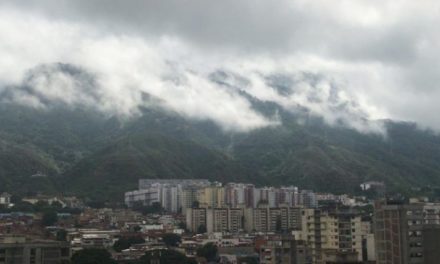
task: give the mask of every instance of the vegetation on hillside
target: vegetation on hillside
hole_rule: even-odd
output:
[[[372,180],[385,181],[388,191],[406,193],[428,188],[435,194],[440,184],[440,137],[431,131],[418,129],[415,124],[384,121],[386,133],[382,135],[362,133],[343,126],[328,126],[318,118],[312,118],[306,123],[299,126],[296,113],[288,113],[274,106],[255,100],[254,106],[269,116],[274,110],[278,112],[283,125],[255,130],[248,133],[238,133],[224,132],[209,121],[190,121],[172,113],[151,109],[143,109],[140,117],[124,121],[96,113],[91,109],[77,109],[59,106],[53,106],[40,110],[0,102],[0,190],[22,195],[39,193],[58,193],[77,195],[102,202],[109,201],[122,201],[123,192],[136,188],[139,178],[206,178],[219,181],[242,181],[262,185],[294,184],[300,187],[323,191],[357,193],[361,182]]]

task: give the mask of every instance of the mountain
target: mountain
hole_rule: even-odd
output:
[[[3,106],[0,116],[3,125],[0,130],[2,137],[2,149],[0,157],[0,173],[3,190],[18,191],[22,194],[33,190],[36,182],[44,181],[40,190],[51,192],[64,192],[99,199],[122,200],[122,192],[136,188],[138,178],[205,178],[221,181],[244,181],[262,185],[294,184],[303,188],[340,193],[346,192],[351,193],[356,192],[360,183],[369,180],[386,181],[389,191],[410,192],[413,187],[440,186],[440,139],[435,133],[418,129],[414,124],[406,123],[386,122],[387,136],[372,134],[364,134],[348,128],[327,126],[323,121],[315,120],[306,126],[291,122],[281,126],[255,130],[248,133],[224,133],[211,122],[194,122],[170,113],[157,110],[145,110],[141,117],[125,122],[76,109],[49,111],[17,106]],[[40,171],[48,177],[40,179],[30,177]]]
[[[440,156],[438,137],[431,134],[427,131],[421,131],[410,124],[387,123],[388,139],[381,136],[364,134],[348,129],[328,127],[324,125],[311,127],[283,128],[267,129],[250,133],[248,137],[237,143],[234,149],[235,157],[244,167],[258,167],[261,174],[275,184],[292,184],[320,191],[328,191],[338,193],[353,193],[358,189],[361,182],[372,180],[384,181],[391,191],[409,192],[413,186],[439,185],[440,168],[437,161]],[[428,154],[424,148],[419,147],[423,144],[432,151]]]
[[[218,151],[211,149],[188,140],[180,140],[158,134],[142,134],[130,135],[120,139],[76,164],[73,168],[65,173],[67,190],[76,194],[82,194],[97,199],[112,196],[122,199],[120,192],[137,188],[138,179],[143,178],[205,178],[215,181],[251,181],[251,175],[237,162]]]
[[[223,79],[231,78],[225,72],[218,72],[209,78],[233,92],[239,93],[251,103],[253,109],[265,116],[278,118],[280,125],[257,129],[246,132],[226,132],[212,122],[192,120],[152,104],[139,108],[139,115],[126,119],[102,113],[93,107],[50,100],[28,85],[7,90],[0,95],[0,190],[22,195],[31,192],[63,193],[110,201],[122,201],[123,193],[136,187],[139,178],[205,178],[221,181],[243,181],[261,185],[293,184],[302,188],[339,193],[359,193],[359,183],[371,180],[385,181],[389,192],[411,193],[420,188],[435,190],[440,187],[440,138],[435,132],[418,128],[416,124],[382,119],[383,133],[360,132],[343,123],[328,125],[321,117],[310,115],[306,107],[299,106],[288,111],[276,103],[260,100],[247,93],[246,89],[231,85]],[[44,106],[28,106],[13,102],[14,93],[32,95],[37,94]],[[86,80],[83,89],[93,89],[93,78],[70,66],[60,65],[61,71]],[[295,93],[284,79],[276,75],[269,80],[277,91],[283,94]],[[47,68],[42,68],[43,73],[47,74]],[[34,71],[31,76],[39,75]],[[346,111],[340,106],[339,111]],[[145,95],[146,100],[152,99]]]
[[[1,189],[18,193],[39,192],[55,192],[56,186],[53,178],[48,176],[57,172],[57,166],[51,159],[41,152],[31,146],[24,146],[20,147],[16,145],[12,145],[0,139],[0,175]]]

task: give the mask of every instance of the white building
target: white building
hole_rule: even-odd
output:
[[[150,189],[146,189],[138,190],[127,192],[125,194],[125,204],[129,207],[131,207],[138,203],[142,204],[144,206],[149,206],[156,202],[159,202],[159,191],[156,189],[152,188]]]
[[[160,203],[165,210],[171,212],[178,212],[182,209],[187,207],[189,203],[193,204],[194,197],[190,196],[186,190],[196,190],[210,185],[210,181],[203,179],[141,179],[139,182],[139,190],[131,191],[125,193],[125,204],[131,208],[136,203],[140,203],[145,206],[149,206],[156,202]]]
[[[11,195],[8,193],[4,192],[0,194],[0,205],[7,206],[8,208],[11,204]]]

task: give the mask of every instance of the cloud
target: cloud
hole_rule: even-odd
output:
[[[76,106],[94,106],[104,112],[126,117],[138,114],[139,108],[145,104],[143,97],[146,94],[158,99],[158,104],[165,108],[170,109],[190,118],[212,120],[226,130],[241,131],[279,124],[277,119],[269,119],[254,111],[247,100],[235,94],[219,89],[204,78],[203,73],[179,64],[175,59],[180,53],[165,55],[166,53],[183,47],[177,42],[166,39],[155,45],[138,38],[125,36],[101,36],[96,32],[89,31],[84,32],[81,26],[64,23],[53,24],[41,18],[34,17],[27,20],[21,20],[22,16],[2,13],[4,20],[14,24],[14,31],[8,31],[8,25],[0,24],[0,34],[11,42],[7,49],[0,49],[1,55],[8,54],[12,59],[3,61],[4,65],[0,71],[0,78],[6,83],[24,85],[25,91],[20,87],[9,85],[7,89],[8,99],[33,106],[44,107],[45,102],[59,102]],[[57,61],[80,66],[81,70],[72,67],[67,69],[61,64],[52,64]],[[82,72],[82,70],[91,74],[93,78]],[[29,54],[38,54],[32,59]],[[78,75],[72,72],[79,71]]]
[[[45,100],[54,100],[73,105],[96,105],[104,112],[125,116],[137,115],[139,106],[146,104],[143,97],[147,94],[157,99],[157,104],[189,118],[212,120],[225,129],[241,131],[279,124],[278,118],[265,116],[254,109],[248,99],[235,90],[227,89],[209,79],[219,69],[235,74],[247,82],[233,84],[259,100],[275,102],[288,111],[299,105],[308,108],[311,113],[321,116],[331,125],[343,123],[361,131],[380,131],[373,119],[392,118],[416,121],[439,130],[440,122],[430,114],[440,110],[436,99],[440,94],[438,73],[440,57],[438,52],[440,40],[435,27],[440,21],[440,4],[435,1],[345,0],[334,2],[326,1],[286,0],[268,1],[242,0],[208,1],[196,0],[142,1],[90,0],[86,1],[30,0],[5,0],[0,5],[0,86],[8,88],[9,98],[34,105],[43,104]],[[93,76],[95,91],[89,94],[90,87],[70,76],[46,66],[46,73],[32,80],[33,93],[11,90],[14,85],[23,84],[32,69],[59,62],[74,65]],[[280,84],[274,84],[274,75],[281,79],[276,82],[291,82],[280,91]]]

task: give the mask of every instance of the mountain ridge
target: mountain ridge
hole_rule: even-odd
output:
[[[11,101],[11,95],[22,93],[18,90],[0,93],[0,143],[4,145],[0,158],[1,191],[17,191],[21,194],[34,191],[26,182],[39,181],[29,177],[41,170],[47,174],[42,191],[47,191],[121,201],[123,192],[136,187],[138,179],[144,177],[199,177],[222,181],[247,181],[259,185],[273,185],[290,184],[318,191],[341,193],[357,193],[361,182],[374,180],[386,182],[389,192],[409,193],[418,188],[440,188],[440,137],[432,131],[419,129],[415,123],[399,122],[387,120],[378,121],[356,120],[367,124],[376,123],[381,125],[382,133],[361,132],[341,121],[329,126],[323,117],[310,114],[307,108],[299,105],[293,109],[287,110],[274,102],[261,100],[248,93],[246,89],[246,80],[225,72],[210,76],[212,81],[244,96],[256,111],[266,117],[276,116],[280,125],[254,129],[246,132],[226,131],[210,120],[196,120],[188,118],[154,104],[148,104],[152,98],[146,98],[146,105],[138,108],[138,115],[128,119],[100,112],[98,108],[81,105],[70,105],[63,101],[52,101],[43,96],[45,107],[26,106]],[[64,74],[71,74],[75,77],[87,76],[83,89],[93,89],[93,77],[82,73],[81,69],[63,65],[53,68],[44,67],[32,72],[30,80],[41,72],[45,76],[58,67]],[[267,80],[279,93],[288,95],[295,92],[288,80],[279,76]],[[38,93],[37,89],[14,87],[29,93]],[[306,74],[304,78],[317,82],[320,77]],[[333,97],[335,107],[348,102],[339,102]],[[18,178],[22,188],[16,189],[17,184],[13,184]]]

